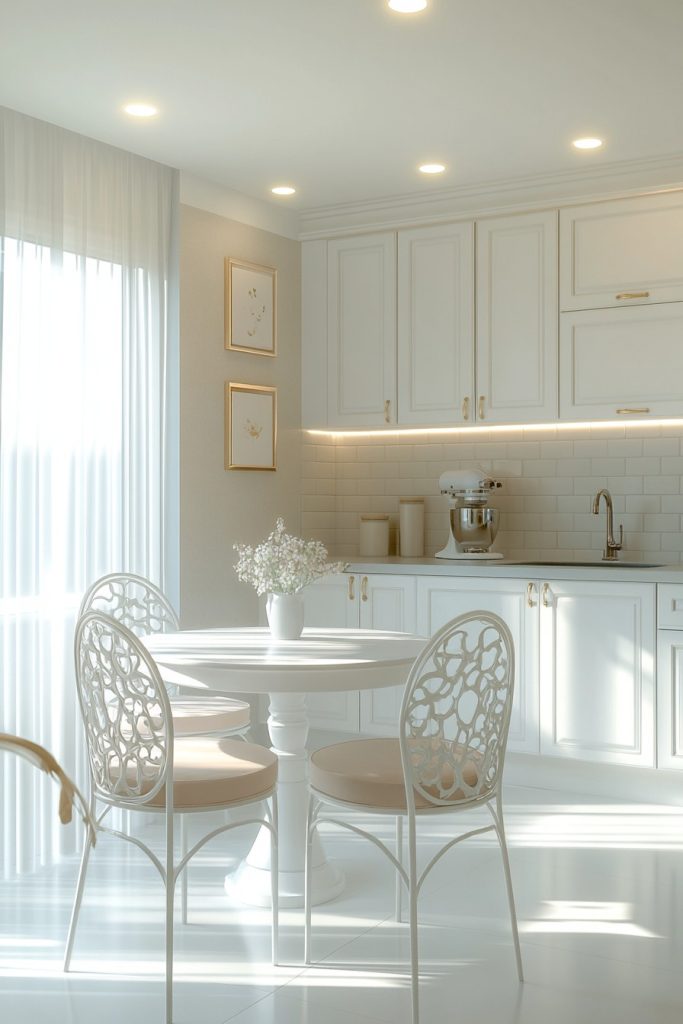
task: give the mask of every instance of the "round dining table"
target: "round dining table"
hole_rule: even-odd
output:
[[[166,683],[219,694],[269,694],[268,727],[272,748],[278,757],[279,862],[280,906],[303,907],[306,816],[307,806],[307,751],[308,722],[305,693],[359,690],[400,685],[406,681],[411,666],[424,647],[425,639],[410,634],[358,629],[305,629],[300,640],[276,641],[267,628],[235,628],[170,632],[146,636],[143,641],[155,660]],[[262,906],[270,905],[270,843],[268,830],[262,827],[248,855],[235,872],[226,878],[226,888],[244,903]],[[327,902],[344,890],[344,877],[339,867],[327,860],[316,836],[312,862],[312,898],[315,903]]]

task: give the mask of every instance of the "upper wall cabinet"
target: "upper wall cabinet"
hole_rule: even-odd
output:
[[[560,211],[560,289],[562,310],[575,310],[683,300],[683,192],[672,192],[589,204]]]
[[[333,426],[379,426],[396,422],[396,237],[392,232],[336,240],[328,243],[328,425]]]
[[[557,252],[557,211],[550,211],[484,220],[477,223],[477,331],[476,338],[477,420],[506,423],[554,420],[558,411],[557,378],[558,321]]]
[[[474,249],[474,224],[465,222],[398,232],[398,422],[405,425],[456,424],[473,419]]]

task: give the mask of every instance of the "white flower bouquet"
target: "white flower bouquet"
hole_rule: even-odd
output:
[[[260,596],[265,593],[287,595],[297,594],[302,588],[323,576],[332,573],[342,572],[346,566],[343,562],[329,563],[327,548],[320,541],[308,541],[285,533],[285,521],[278,517],[274,530],[265,541],[255,547],[235,544],[234,549],[239,555],[235,568],[239,579],[252,585]]]

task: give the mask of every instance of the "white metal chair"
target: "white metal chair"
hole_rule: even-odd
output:
[[[178,630],[180,626],[177,614],[163,592],[146,578],[130,573],[112,573],[104,576],[93,583],[84,596],[79,611],[79,618],[90,610],[100,611],[120,622],[138,637],[155,633]],[[203,734],[228,735],[243,735],[250,725],[250,707],[247,702],[221,696],[209,696],[202,694],[171,694],[170,698],[176,736],[183,736]]]
[[[371,840],[389,858],[397,872],[396,913],[400,921],[402,884],[406,886],[409,896],[413,1024],[419,1022],[418,896],[427,875],[448,849],[467,838],[494,830],[501,849],[519,980],[524,981],[514,900],[504,828],[501,789],[514,686],[514,650],[510,630],[498,616],[482,611],[459,616],[435,634],[413,666],[405,688],[399,720],[399,738],[350,741],[322,748],[313,754],[310,762],[311,786],[307,823],[305,922],[305,963],[311,964],[311,847],[314,832],[322,822],[333,822]],[[426,815],[468,810],[486,805],[494,823],[463,833],[448,841],[419,874],[416,849],[416,821]],[[342,819],[331,816],[328,807],[396,816],[397,856],[375,836]],[[408,821],[409,864],[405,870],[402,854],[402,818]]]
[[[131,841],[149,857],[164,882],[166,894],[166,1022],[172,1022],[173,914],[175,884],[191,858],[215,835],[246,824],[265,825],[271,833],[272,959],[277,963],[278,903],[276,756],[264,747],[240,741],[207,736],[175,737],[169,697],[156,665],[148,651],[128,628],[106,615],[89,611],[78,621],[75,638],[75,658],[79,700],[86,733],[90,780],[90,812],[98,831]],[[270,800],[267,816],[224,824],[208,833],[174,863],[174,820],[177,815],[228,809]],[[141,839],[101,824],[112,807],[165,815],[165,864]],[[65,954],[64,969],[69,969],[92,841],[88,835],[83,852]]]

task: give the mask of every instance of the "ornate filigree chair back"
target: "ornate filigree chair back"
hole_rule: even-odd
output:
[[[97,795],[111,801],[142,805],[152,798],[164,784],[172,763],[173,731],[170,705],[165,687],[153,659],[131,631],[113,618],[98,612],[87,612],[77,623],[75,638],[75,658],[78,693],[85,729],[92,782]]]
[[[415,792],[436,806],[489,799],[496,792],[502,771],[512,704],[514,679],[514,647],[509,629],[498,616],[483,611],[468,613],[453,620],[436,633],[414,665],[405,687],[400,720],[400,738],[403,767],[410,807]]]
[[[97,580],[86,593],[81,604],[79,617],[91,610],[101,611],[120,622],[138,636],[169,631],[179,630],[179,622],[175,611],[159,588],[143,577],[127,573],[111,573]]]

